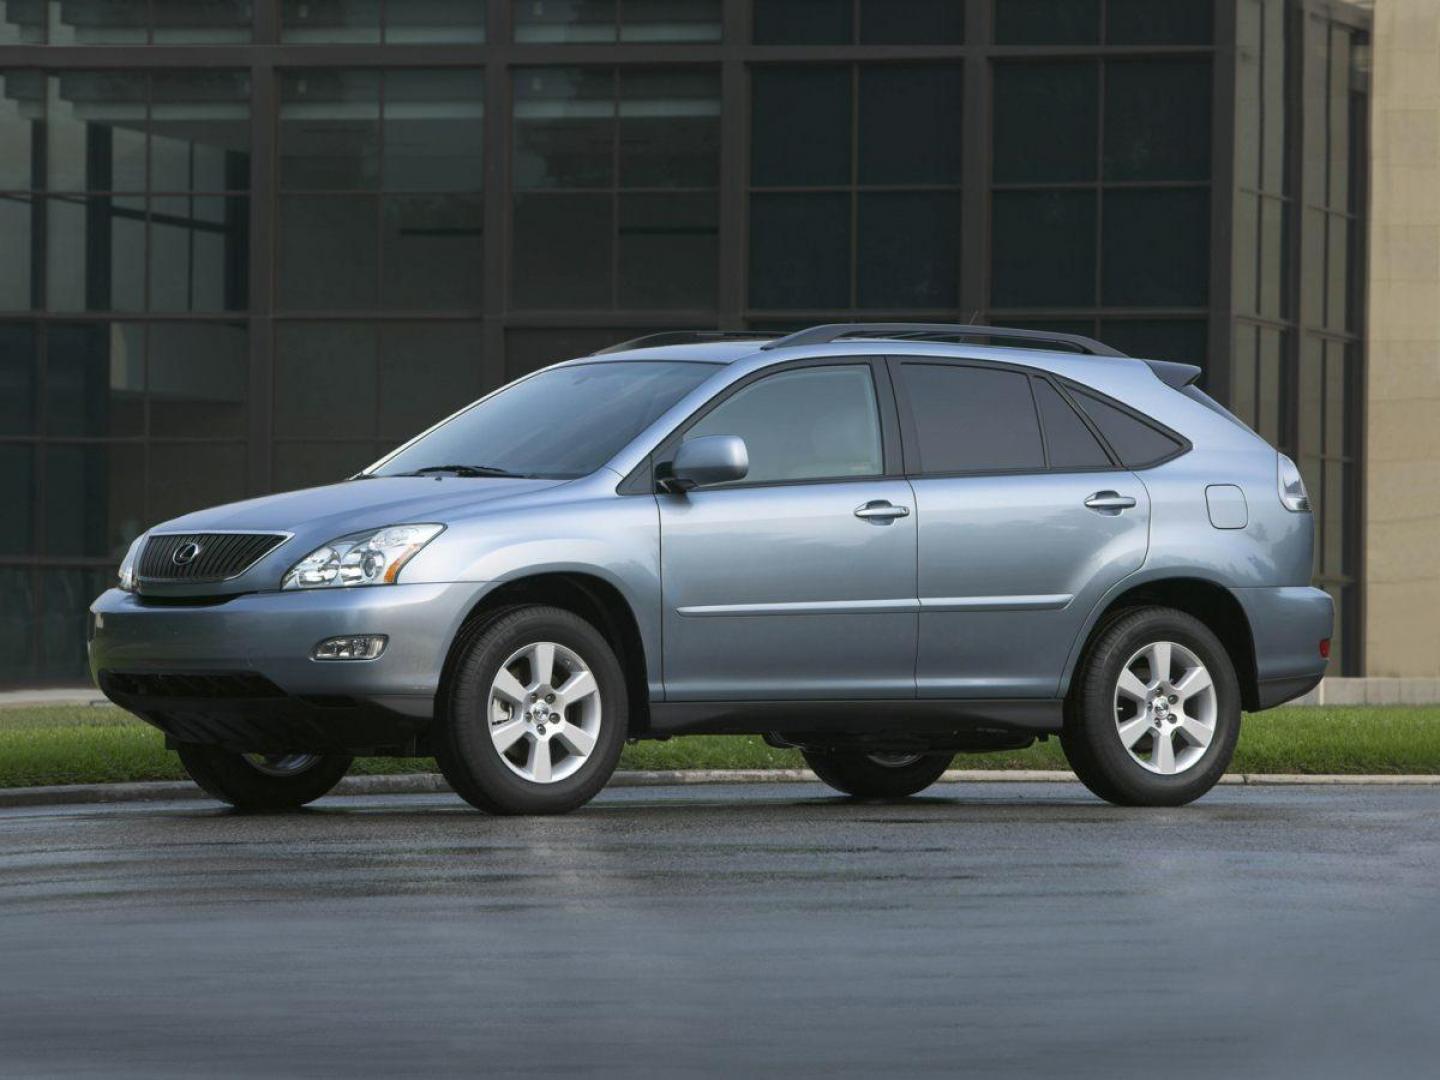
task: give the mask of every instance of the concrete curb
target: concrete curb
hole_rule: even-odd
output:
[[[47,786],[0,790],[0,809],[32,807],[208,799],[198,787],[187,781],[158,782]],[[765,770],[695,770],[621,771],[613,775],[610,786],[625,787],[796,782],[814,782],[817,778],[807,769],[773,769]],[[1355,775],[1333,774],[1236,774],[1222,776],[1220,784],[1265,786],[1318,785],[1375,786],[1440,785],[1440,775],[1418,774],[1377,774]],[[335,789],[333,795],[358,796],[449,793],[451,789],[437,772],[419,774],[346,777]],[[1078,783],[1072,772],[1056,770],[948,770],[941,782],[992,784],[1019,783]]]

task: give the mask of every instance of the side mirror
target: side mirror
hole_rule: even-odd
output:
[[[662,489],[672,492],[683,492],[700,486],[741,480],[747,475],[749,465],[746,444],[741,437],[733,435],[713,435],[698,437],[681,443],[672,462],[658,471]]]

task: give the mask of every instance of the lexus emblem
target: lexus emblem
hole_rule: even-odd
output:
[[[180,545],[172,555],[172,562],[177,566],[186,566],[195,560],[202,551],[201,545],[193,541],[189,541]]]

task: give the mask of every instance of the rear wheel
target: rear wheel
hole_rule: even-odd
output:
[[[549,814],[569,812],[593,798],[609,779],[618,763],[628,729],[628,706],[624,674],[612,647],[592,625],[568,610],[535,605],[513,609],[495,618],[463,645],[437,720],[436,754],[442,772],[455,791],[474,806],[498,814]]]
[[[1122,615],[1103,629],[1077,673],[1061,739],[1067,759],[1082,782],[1099,797],[1120,805],[1177,806],[1195,800],[1215,785],[1231,762],[1239,731],[1241,714],[1239,683],[1227,651],[1211,631],[1195,617],[1173,609],[1152,606]]]
[[[854,751],[824,751],[804,749],[802,754],[806,762],[822,781],[841,792],[860,798],[899,799],[916,794],[938,781],[953,759],[953,755],[944,753],[930,754],[869,753]]]
[[[345,775],[353,759],[350,754],[241,754],[206,746],[182,745],[177,749],[180,759],[190,777],[207,793],[244,811],[274,811],[295,809],[328,794]]]

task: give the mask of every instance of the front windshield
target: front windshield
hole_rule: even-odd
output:
[[[570,479],[594,472],[682,397],[716,372],[716,364],[666,361],[611,361],[566,366],[545,371],[505,388],[465,410],[401,450],[365,475],[394,476],[426,471],[476,475],[508,475]]]

